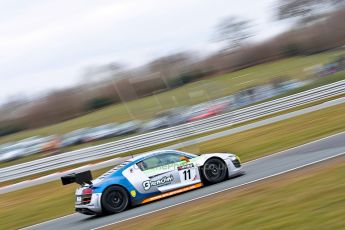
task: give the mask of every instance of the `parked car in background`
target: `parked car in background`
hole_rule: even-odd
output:
[[[25,139],[18,142],[18,143],[21,147],[25,149],[25,155],[31,155],[47,151],[47,146],[57,138],[55,135],[53,135],[46,137],[36,136]]]
[[[235,107],[235,99],[233,95],[229,95],[231,96],[228,96],[216,99],[211,102],[214,105],[220,105],[222,106],[219,112],[220,113],[224,113],[232,111]]]
[[[201,119],[201,117],[208,117],[204,115],[207,113],[208,103],[204,103],[196,105],[189,107],[189,109],[185,112],[185,116],[187,117],[188,122],[196,120],[199,118]]]
[[[83,138],[90,132],[90,128],[81,128],[83,129],[79,129],[66,134],[61,137],[61,147],[65,147],[73,145],[80,144],[83,142]]]
[[[206,118],[216,115],[220,114],[221,112],[225,110],[226,106],[225,104],[221,103],[216,103],[206,102],[208,103],[204,103],[194,106],[192,106],[187,113],[188,118],[188,122],[190,122]]]
[[[61,146],[61,142],[60,138],[56,135],[49,135],[51,136],[44,137],[42,138],[40,143],[39,143],[41,150],[41,152],[45,153],[48,152],[54,152],[58,151]]]
[[[155,117],[155,118],[148,122],[143,124],[142,128],[141,128],[140,132],[146,132],[164,128],[172,127],[178,125],[188,122],[188,115],[186,112],[187,109],[183,107],[179,107],[179,108],[172,109],[158,113]]]
[[[307,83],[303,81],[294,80],[291,80],[284,82],[279,85],[278,93],[283,93],[289,90],[295,89],[301,87],[305,86]]]
[[[5,147],[0,150],[0,162],[5,162],[17,159],[22,157],[26,155],[26,151],[25,148],[22,147],[16,143],[17,144],[15,144],[8,146]]]
[[[169,127],[169,123],[167,118],[165,117],[158,117],[143,124],[142,128],[140,130],[141,133],[147,132],[163,128],[165,128]]]
[[[166,115],[170,127],[186,123],[188,122],[188,116],[186,113],[187,110],[188,112],[188,108],[186,107],[180,107],[173,109],[169,110],[167,114]]]
[[[134,120],[132,121],[126,122],[118,125],[118,130],[117,135],[126,135],[131,134],[136,132],[141,128],[142,122],[138,120]]]
[[[119,129],[119,127],[117,123],[113,123],[111,124],[107,124],[103,125],[93,128],[89,129],[89,131],[84,136],[82,139],[82,141],[83,143],[92,141],[99,140],[114,136],[118,135]]]

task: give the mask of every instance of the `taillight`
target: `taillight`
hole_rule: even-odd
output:
[[[87,189],[83,189],[82,194],[83,195],[91,195],[93,191],[92,190],[91,188],[85,188]]]

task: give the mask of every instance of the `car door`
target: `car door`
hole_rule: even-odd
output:
[[[197,166],[190,162],[187,156],[174,152],[169,152],[161,154],[143,160],[137,164],[142,171],[149,179],[143,182],[143,187],[145,191],[157,191],[164,192],[187,186],[193,184],[201,182],[199,172]]]

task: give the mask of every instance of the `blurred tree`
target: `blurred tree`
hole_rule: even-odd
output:
[[[85,68],[84,68],[81,79],[82,83],[82,84],[86,84],[93,85],[100,82],[105,81],[110,79],[108,78],[121,78],[122,74],[122,72],[124,72],[125,65],[124,65],[120,63],[119,63],[114,62],[103,65],[91,65]]]
[[[189,71],[196,58],[195,54],[191,52],[178,52],[180,53],[175,53],[167,56],[161,57],[151,62],[147,65],[151,73],[159,73],[160,76],[164,82],[167,87],[167,88],[171,88],[170,82],[172,78],[176,78],[179,75],[185,72]]]
[[[0,124],[0,137],[3,136],[4,136],[16,133],[17,132],[23,131],[26,127],[21,124]]]
[[[245,40],[246,40],[253,35],[251,30],[252,28],[250,21],[241,19],[232,16],[225,19],[217,26],[217,31],[218,29],[216,40],[222,42],[226,42],[227,48],[230,49],[235,49],[241,47]]]
[[[277,8],[277,19],[282,20],[294,18],[300,23],[304,23],[311,22],[317,20],[321,17],[325,16],[325,14],[331,11],[336,10],[338,6],[344,6],[345,0],[279,0]]]
[[[87,103],[87,108],[86,106],[87,111],[91,111],[99,109],[107,106],[112,104],[113,102],[114,101],[110,98],[95,98],[93,99]]]

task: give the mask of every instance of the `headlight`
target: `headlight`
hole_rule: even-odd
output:
[[[240,158],[237,156],[236,157],[239,162],[241,162]]]
[[[231,161],[233,161],[237,159],[239,159],[234,155],[230,157]]]

